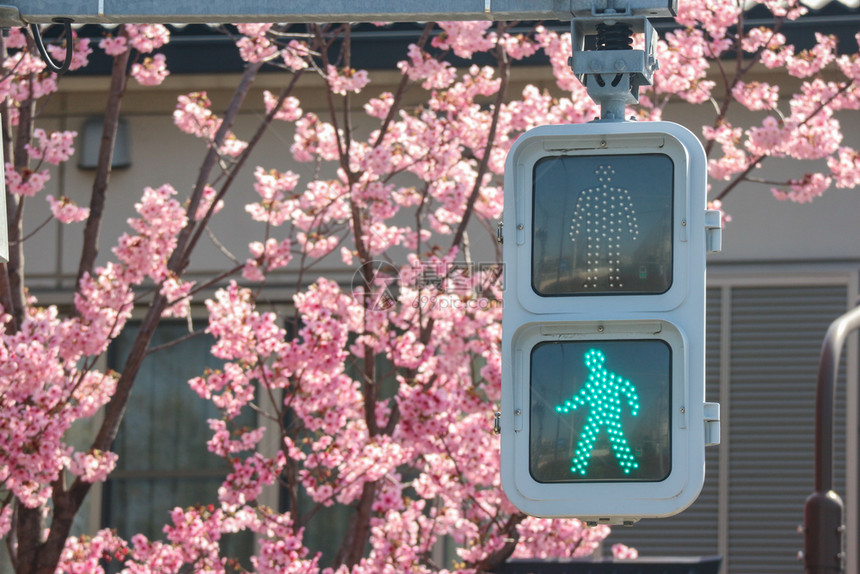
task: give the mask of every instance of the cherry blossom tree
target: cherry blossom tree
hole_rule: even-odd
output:
[[[24,206],[42,193],[52,169],[73,155],[76,133],[38,128],[37,105],[63,84],[36,56],[28,32],[13,28],[2,41],[1,104],[11,256],[0,272],[0,527],[17,574],[103,572],[108,559],[128,573],[241,571],[242,566],[221,548],[225,533],[253,531],[256,544],[251,562],[254,572],[376,572],[487,571],[513,557],[583,556],[593,552],[609,531],[573,520],[542,520],[520,514],[501,493],[493,418],[500,396],[501,254],[487,265],[473,264],[472,245],[491,245],[501,210],[504,155],[518,135],[539,124],[588,122],[599,113],[569,69],[570,37],[543,26],[461,22],[429,24],[398,65],[401,80],[392,91],[373,93],[373,75],[351,66],[350,25],[241,24],[228,29],[246,66],[227,108],[216,111],[205,92],[180,95],[173,116],[177,129],[201,139],[198,178],[189,193],[157,180],[141,193],[136,215],[108,254],[99,252],[101,224],[108,206],[111,154],[127,80],[157,86],[168,74],[169,64],[158,50],[170,39],[166,27],[123,24],[95,44],[84,38],[75,39],[73,68],[83,67],[94,49],[114,58],[101,148],[89,207],[79,207],[65,197],[46,197],[53,219],[83,229],[84,244],[69,313],[39,303],[26,289],[24,255],[27,243]],[[860,56],[838,54],[834,39],[821,34],[812,50],[796,51],[780,32],[782,24],[803,14],[800,4],[768,3],[774,21],[767,28],[748,28],[737,3],[714,0],[682,3],[677,26],[659,41],[660,70],[635,111],[642,119],[672,119],[668,103],[681,101],[714,110],[700,130],[709,156],[713,204],[719,206],[741,182],[756,181],[757,166],[780,156],[809,162],[809,174],[769,184],[777,200],[809,202],[830,187],[852,188],[860,184],[858,151],[842,144],[840,114],[860,107]],[[206,305],[213,354],[224,364],[187,382],[202,400],[214,403],[222,417],[210,421],[209,451],[230,468],[215,499],[165,515],[164,537],[122,539],[111,529],[74,537],[70,528],[93,485],[108,478],[118,458],[111,450],[142,361],[154,351],[150,341],[162,319],[188,316],[192,305]],[[188,264],[213,215],[243,186],[257,191],[246,221],[260,233],[239,261],[204,281],[187,279]],[[325,564],[304,543],[303,532],[325,506],[350,507],[350,525],[332,564]],[[281,69],[284,88],[264,95],[265,118],[247,141],[232,131],[237,116],[263,66]],[[294,129],[291,164],[257,167],[252,154],[275,121]],[[261,303],[271,273],[287,268],[298,270],[293,315],[279,316]],[[97,363],[138,307],[143,316],[128,358],[119,371],[99,371]],[[509,89],[519,61],[532,57],[551,64],[557,87]],[[324,82],[325,115],[306,112],[295,95],[296,83],[310,74]],[[314,274],[314,264],[327,257],[355,270],[357,280],[347,286]],[[67,437],[73,422],[99,414],[101,422],[85,450],[71,447]],[[756,65],[783,70],[801,81],[792,95],[755,78]],[[263,488],[281,487],[292,511],[282,512],[259,502]],[[434,564],[432,549],[446,539],[458,547],[454,564]],[[246,429],[235,422],[249,410],[268,424]],[[754,126],[734,125],[737,108],[757,113]],[[493,65],[453,67],[451,56],[470,61],[477,54]],[[310,163],[316,176],[303,179],[289,168]],[[357,128],[357,113],[373,124],[372,129]],[[310,511],[298,513],[300,497],[311,501]],[[619,545],[617,556],[634,557],[635,551]],[[261,448],[274,432],[275,453]]]

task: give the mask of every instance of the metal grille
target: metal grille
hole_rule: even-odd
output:
[[[756,287],[730,288],[728,310],[721,306],[723,288],[709,288],[707,304],[707,399],[722,403],[722,440],[727,441],[726,516],[719,517],[719,448],[708,448],[705,488],[696,503],[676,517],[642,522],[629,529],[616,528],[607,543],[621,542],[638,548],[642,556],[706,555],[720,553],[720,518],[727,526],[724,567],[726,574],[803,574],[803,565],[796,557],[804,542],[796,529],[803,522],[803,502],[812,491],[814,399],[818,361],[822,339],[830,322],[846,310],[846,286],[808,286],[800,287]],[[835,451],[837,460],[845,460],[845,370],[843,358],[837,392],[836,437]],[[845,467],[836,467],[834,476],[837,492],[845,496]],[[726,365],[729,382],[729,396],[720,397],[721,366]],[[729,328],[729,348],[721,349],[722,328]],[[719,324],[723,310],[731,320],[729,326]]]
[[[796,529],[803,519],[803,503],[812,490],[813,430],[815,387],[820,346],[829,323],[845,311],[846,292],[844,287],[786,287],[782,288],[745,288],[732,290],[731,409],[726,427],[730,435],[729,484],[729,543],[728,570],[731,574],[786,574],[803,572],[803,564],[797,560],[797,550],[803,546]],[[844,432],[837,431],[836,453],[844,452]],[[836,487],[844,491],[844,468],[836,472]],[[836,417],[844,429],[844,405]],[[844,374],[839,386],[844,387]]]

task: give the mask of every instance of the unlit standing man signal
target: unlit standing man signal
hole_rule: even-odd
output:
[[[607,263],[608,288],[623,287],[621,272],[621,244],[622,234],[626,231],[635,242],[639,233],[636,213],[628,190],[614,185],[613,178],[615,171],[611,165],[600,165],[595,172],[598,184],[581,192],[569,234],[574,243],[579,235],[584,234],[586,241],[587,274],[582,286],[584,289],[597,288],[601,264]]]

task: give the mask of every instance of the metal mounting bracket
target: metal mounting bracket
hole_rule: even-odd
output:
[[[6,27],[23,26],[27,24],[22,17],[20,11],[16,6],[0,5],[0,27]]]
[[[658,17],[672,17],[677,16],[678,0],[628,0],[621,2],[617,0],[570,0],[570,12],[576,18],[601,15],[611,11],[615,13],[621,10],[632,16]]]
[[[587,90],[590,97],[601,106],[601,120],[624,121],[625,105],[638,103],[640,86],[652,84],[654,72],[658,69],[656,53],[657,34],[647,17],[668,17],[677,14],[677,0],[659,3],[652,0],[629,0],[618,2],[611,0],[571,0],[571,24],[572,54],[569,63],[574,73]],[[629,46],[634,33],[644,33],[644,50],[634,50]],[[597,50],[586,51],[586,42],[588,37],[596,37]]]

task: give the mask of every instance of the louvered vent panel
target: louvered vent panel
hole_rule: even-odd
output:
[[[729,470],[729,574],[802,574],[803,566],[796,558],[803,541],[796,529],[802,521],[804,500],[812,492],[814,398],[820,345],[829,323],[845,311],[846,292],[844,287],[773,287],[767,288],[738,288],[732,290],[731,385],[731,408],[722,430],[730,435]],[[837,453],[844,452],[844,432],[838,432]],[[836,474],[839,485],[844,484],[844,469],[839,469]],[[838,415],[844,430],[844,411],[843,407]],[[840,385],[844,387],[844,373]]]

